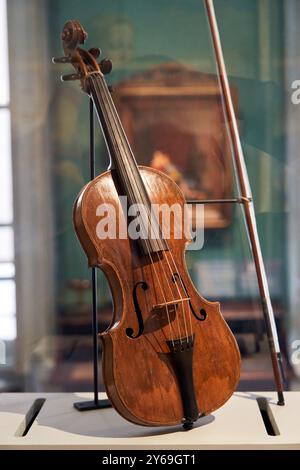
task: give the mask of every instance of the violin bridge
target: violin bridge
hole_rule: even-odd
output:
[[[186,301],[190,301],[190,299],[188,296],[187,298],[177,299],[159,304],[153,306],[153,310],[159,310],[167,307],[168,308],[173,305],[177,308],[177,305]]]

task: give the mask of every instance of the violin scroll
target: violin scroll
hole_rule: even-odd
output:
[[[63,46],[65,53],[77,49],[78,45],[84,43],[88,36],[87,32],[83,28],[79,22],[75,20],[69,20],[65,25],[62,32],[61,37],[63,44]]]
[[[80,47],[86,40],[88,36],[87,33],[79,22],[75,20],[69,20],[66,23],[61,34],[62,43],[65,56],[61,57],[53,57],[52,62],[56,64],[64,64],[68,63],[72,64],[75,70],[75,73],[64,75],[61,76],[62,81],[67,81],[80,80],[81,82],[82,89],[89,94],[88,78],[91,73],[97,72],[103,75],[109,74],[112,69],[112,63],[109,59],[103,58],[99,65],[97,61],[101,54],[101,50],[98,48],[90,48],[88,51]]]

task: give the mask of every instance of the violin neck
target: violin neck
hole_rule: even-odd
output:
[[[115,106],[103,75],[99,74],[91,74],[89,78],[89,85],[90,91],[110,156],[112,167],[124,192],[128,199],[128,203],[130,206],[134,204],[142,205],[144,210],[140,217],[144,219],[143,228],[147,227],[148,232],[150,231],[149,220],[156,225],[155,229],[150,232],[157,234],[156,238],[144,238],[139,239],[139,244],[142,251],[145,255],[150,253],[159,252],[167,249],[167,245],[161,234],[159,224],[150,217],[151,211],[151,203],[140,172]]]
[[[91,74],[89,78],[90,91],[106,142],[111,159],[112,167],[115,168],[122,180],[128,175],[129,182],[133,184],[133,179],[136,178],[139,172],[135,159],[129,144],[123,127],[121,123],[103,75],[97,74]]]

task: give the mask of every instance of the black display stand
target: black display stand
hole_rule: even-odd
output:
[[[97,272],[95,266],[92,269],[92,327],[93,349],[93,372],[94,394],[94,399],[90,401],[75,402],[74,407],[79,411],[88,411],[90,410],[107,408],[112,406],[108,399],[99,400],[99,378],[98,355],[98,328],[97,305]],[[94,128],[94,104],[92,99],[90,97],[90,180],[95,179],[95,173]]]

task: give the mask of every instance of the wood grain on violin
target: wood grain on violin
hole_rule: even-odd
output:
[[[201,416],[210,413],[224,404],[233,393],[239,380],[240,366],[240,355],[235,339],[222,316],[218,302],[209,302],[198,293],[189,276],[185,261],[185,249],[190,240],[184,233],[179,238],[175,235],[175,223],[169,225],[170,233],[167,240],[163,237],[166,220],[149,218],[151,205],[179,206],[184,214],[185,201],[182,192],[170,178],[157,170],[137,165],[114,106],[95,53],[85,51],[77,46],[84,41],[86,35],[78,22],[67,22],[62,35],[65,54],[76,70],[76,77],[81,80],[82,87],[93,99],[111,159],[111,170],[97,177],[83,188],[75,202],[73,218],[76,232],[90,265],[99,267],[106,274],[112,293],[114,304],[114,314],[110,326],[101,336],[103,347],[103,376],[108,395],[116,410],[125,418],[137,424],[153,426],[183,424],[188,429]],[[97,237],[97,225],[99,221],[99,206],[114,208],[117,235],[121,225],[128,224],[127,216],[119,196],[126,196],[129,205],[142,204],[146,213],[141,219],[142,226],[151,219],[151,227],[156,236],[137,240],[126,237]]]

